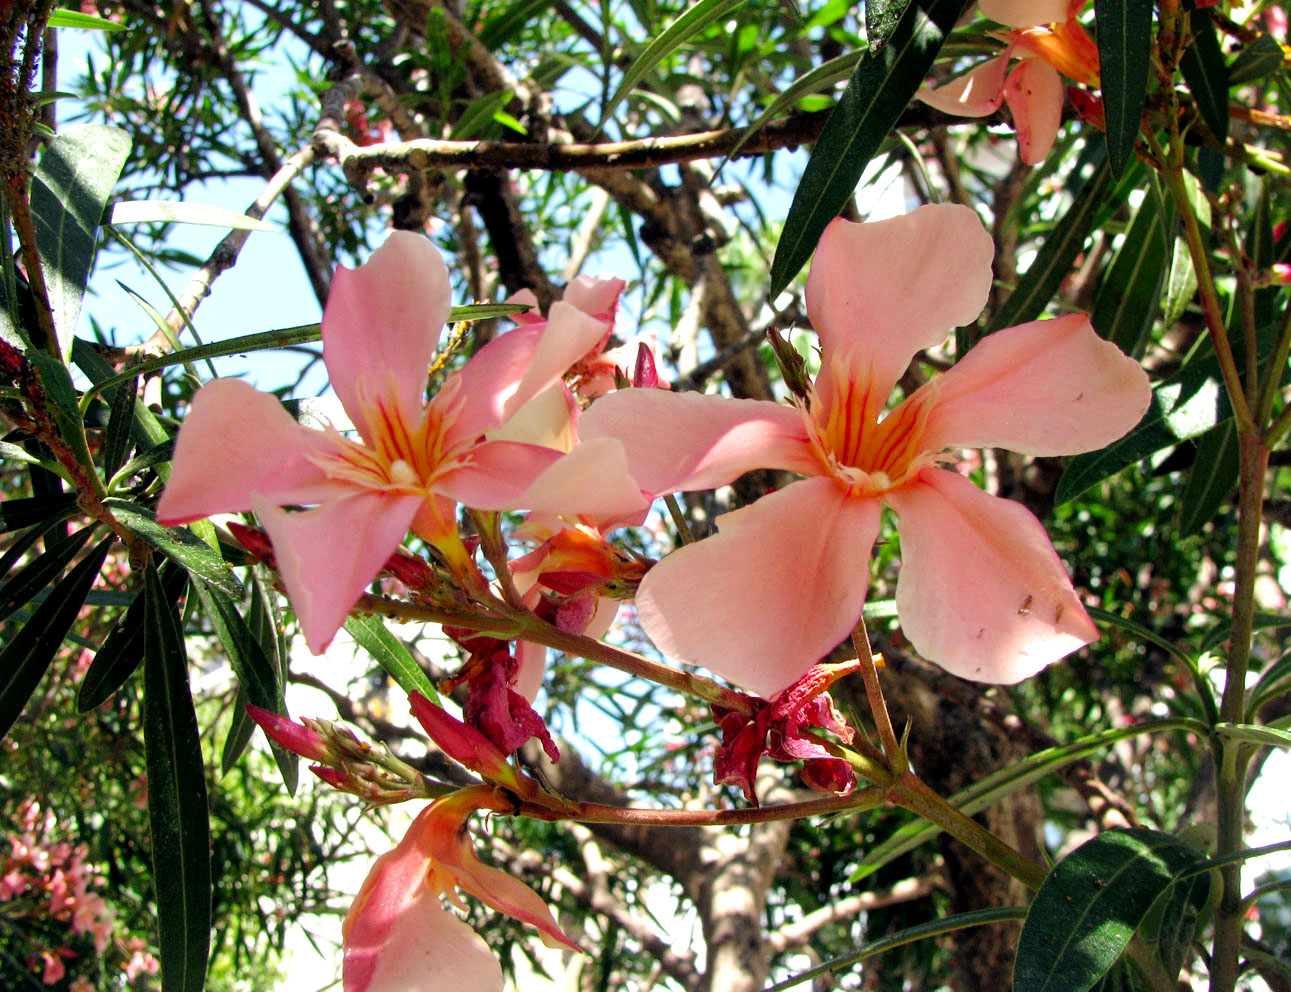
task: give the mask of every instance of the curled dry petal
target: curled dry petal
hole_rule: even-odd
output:
[[[1040,58],[1028,58],[1019,62],[1009,75],[1004,85],[1003,94],[1013,115],[1020,157],[1025,164],[1034,165],[1042,163],[1051,150],[1061,123],[1064,92],[1064,85],[1056,69]]]

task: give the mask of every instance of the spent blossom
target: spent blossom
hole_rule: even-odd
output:
[[[457,529],[456,505],[495,510],[525,508],[569,512],[626,512],[640,504],[640,495],[621,472],[622,454],[612,446],[583,446],[574,454],[533,440],[551,434],[550,411],[564,409],[562,374],[602,338],[605,325],[568,303],[554,303],[548,318],[497,337],[448,378],[435,396],[425,403],[428,366],[450,309],[449,275],[437,250],[423,237],[398,230],[359,268],[337,270],[322,322],[324,357],[333,387],[360,436],[354,440],[332,426],[317,431],[298,424],[274,397],[235,379],[216,379],[199,391],[177,441],[173,474],[156,511],[159,522],[178,525],[216,513],[255,510],[272,543],[277,566],[310,649],[319,654],[410,530],[434,547],[452,569],[465,573],[473,566]],[[289,513],[280,507],[298,505],[313,508]]]
[[[1077,18],[1086,0],[981,0],[981,10],[984,15],[1013,29],[998,36],[1006,43],[1003,52],[941,87],[923,87],[916,96],[938,110],[958,116],[979,117],[991,115],[1006,101],[1013,115],[1021,160],[1030,165],[1043,161],[1053,146],[1061,120],[1064,96],[1063,76],[1096,90],[1099,86],[1098,49]]]
[[[953,327],[976,320],[990,292],[993,243],[972,209],[957,205],[929,205],[901,217],[862,224],[836,219],[821,238],[806,286],[807,308],[821,345],[821,368],[806,398],[793,405],[653,390],[619,390],[594,403],[580,424],[585,437],[615,436],[624,443],[637,484],[652,494],[721,487],[753,468],[783,469],[806,477],[717,519],[718,534],[667,555],[643,579],[636,598],[641,624],[660,649],[769,698],[787,688],[849,634],[861,613],[868,589],[868,557],[879,531],[881,505],[894,509],[901,528],[901,567],[895,599],[902,630],[918,652],[955,674],[985,682],[1017,682],[1098,636],[1039,520],[1020,504],[988,495],[958,473],[940,467],[948,449],[997,446],[1041,457],[1103,448],[1137,423],[1151,399],[1143,369],[1096,333],[1083,313],[1026,323],[993,334],[882,417],[887,397],[917,352],[941,343]]]

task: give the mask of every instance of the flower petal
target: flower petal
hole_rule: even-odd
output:
[[[837,349],[848,365],[872,372],[871,392],[886,396],[918,351],[941,343],[953,328],[976,320],[985,304],[991,286],[994,243],[975,213],[967,206],[936,203],[890,219],[859,224],[836,218],[826,229],[817,248],[806,286],[807,307],[825,354],[816,389],[827,406],[832,396],[832,377],[838,368],[829,351]]]
[[[532,399],[555,384],[570,367],[601,341],[607,332],[604,323],[563,302],[556,302],[551,306],[548,321],[523,325],[494,339],[476,354],[454,377],[459,380],[460,409],[451,436],[452,441],[475,437],[500,427]]]
[[[333,448],[322,433],[300,426],[276,398],[236,379],[216,379],[197,392],[176,444],[173,472],[156,510],[159,523],[179,524],[218,513],[250,511],[252,491],[273,503],[313,504],[348,491],[348,487],[330,480],[308,456],[312,451],[330,452]]]
[[[421,418],[429,361],[452,305],[447,269],[437,249],[424,236],[395,230],[365,263],[354,269],[337,268],[322,321],[324,356],[333,389],[364,436],[372,438],[359,394],[360,382],[368,381],[367,390],[396,402],[407,424],[416,424]]]
[[[584,441],[599,437],[614,437],[623,442],[632,476],[642,489],[654,496],[682,490],[701,490],[727,484],[746,471],[759,468],[784,468],[804,474],[816,474],[821,470],[810,450],[801,412],[791,407],[767,401],[734,399],[691,392],[678,393],[653,389],[620,389],[596,401],[579,420],[579,432]]]
[[[1034,165],[1043,161],[1052,149],[1061,121],[1065,89],[1058,71],[1040,58],[1028,58],[1020,61],[1008,76],[1004,86],[1004,95],[1012,113],[1019,147],[1019,156],[1025,164]]]
[[[618,307],[619,298],[626,284],[625,280],[616,277],[579,275],[570,282],[562,295],[563,301],[592,316],[608,322],[613,326]]]
[[[707,667],[732,682],[768,698],[795,682],[849,633],[861,612],[868,586],[869,554],[879,528],[879,503],[871,498],[851,497],[829,477],[802,480],[717,519],[718,534],[670,554],[648,572],[636,596],[640,622],[655,644],[671,657]]]
[[[1099,449],[1116,440],[1138,423],[1151,402],[1151,391],[1143,369],[1113,344],[1099,337],[1084,314],[1072,314],[1054,319],[1035,321],[1002,330],[985,338],[948,372],[924,386],[936,396],[925,427],[924,443],[931,452],[947,447],[1001,447],[1034,456],[1064,455]]]
[[[979,5],[982,14],[991,19],[1011,27],[1028,27],[1067,20],[1074,6],[1078,10],[1084,0],[1074,4],[1068,0],[980,0]]]
[[[1013,683],[1028,677],[1098,636],[1039,520],[1020,504],[988,495],[962,476],[941,469],[924,469],[913,483],[884,495],[900,517],[902,560],[895,599],[902,630],[920,654],[956,675],[981,682]]]
[[[622,517],[648,508],[650,501],[632,477],[623,445],[617,439],[605,437],[586,440],[545,469],[515,501],[515,507],[570,516],[585,514],[609,518]]]
[[[919,99],[938,110],[956,116],[977,117],[989,115],[999,109],[1004,99],[1004,83],[1011,55],[1011,47],[1000,56],[987,60],[966,73],[937,88],[923,87],[915,94]]]
[[[426,883],[429,863],[418,824],[432,815],[428,806],[396,847],[376,860],[350,910],[343,927],[345,942],[343,974],[345,992],[419,992],[427,988],[467,988],[480,992],[501,992],[503,979],[499,964],[483,940],[466,924],[442,906],[439,895]]]
[[[254,493],[254,508],[273,543],[278,569],[310,650],[317,655],[324,651],[360,596],[401,543],[424,498],[415,494],[359,491],[303,512],[286,513]]]
[[[435,479],[433,486],[435,492],[470,507],[487,510],[514,509],[523,506],[519,499],[525,491],[546,469],[563,456],[563,452],[541,446],[509,441],[485,441],[471,449],[469,463],[464,467],[450,471]]]
[[[545,446],[567,452],[576,445],[575,426],[578,410],[577,402],[563,383],[557,383],[532,399],[514,413],[503,426],[488,433],[489,440],[505,440]]]

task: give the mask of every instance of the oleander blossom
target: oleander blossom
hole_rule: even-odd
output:
[[[850,633],[868,594],[868,556],[879,531],[881,503],[896,511],[901,532],[901,566],[895,599],[902,629],[918,653],[956,674],[983,682],[1015,683],[1098,636],[1039,520],[1020,504],[986,494],[961,475],[940,466],[950,448],[1001,447],[1034,456],[1066,455],[1104,447],[1137,423],[1151,399],[1143,369],[1096,333],[1082,313],[1031,322],[994,333],[882,417],[886,399],[916,353],[943,342],[951,328],[976,320],[988,297],[994,246],[973,210],[959,205],[930,205],[895,219],[861,224],[836,219],[821,238],[806,286],[807,309],[820,340],[822,366],[806,401],[798,405],[649,390],[620,390],[596,402],[579,424],[584,438],[615,437],[624,442],[635,481],[651,494],[718,487],[755,468],[784,469],[807,477],[717,519],[718,534],[669,554],[646,574],[636,597],[641,624],[660,649],[769,698],[786,688]]]
[[[400,843],[374,863],[343,924],[344,950],[343,978],[345,992],[414,992],[425,989],[461,989],[473,992],[502,992],[503,976],[499,963],[481,937],[441,902],[441,895],[460,908],[459,887],[495,910],[535,926],[548,946],[581,950],[559,927],[542,899],[532,888],[503,871],[481,863],[471,849],[465,820],[478,809],[509,811],[490,784],[467,788],[434,801],[417,816]]]
[[[980,0],[981,12],[988,17],[1014,29],[997,35],[1006,43],[1003,52],[937,89],[925,86],[916,94],[922,101],[950,115],[976,117],[991,115],[1006,101],[1012,113],[1022,162],[1034,165],[1044,160],[1054,144],[1061,121],[1065,89],[1061,76],[1097,90],[1100,84],[1097,47],[1077,19],[1086,0]]]
[[[623,513],[642,505],[641,497],[626,475],[622,451],[612,442],[583,445],[573,452],[550,440],[570,433],[575,408],[560,377],[603,338],[606,325],[566,303],[554,303],[547,319],[528,323],[491,341],[425,402],[428,368],[451,304],[447,270],[436,248],[420,235],[396,231],[357,269],[338,268],[322,321],[323,356],[335,391],[360,436],[352,439],[331,426],[318,431],[297,424],[276,398],[235,379],[214,380],[197,393],[176,445],[173,473],[156,511],[160,523],[180,524],[221,512],[255,511],[271,539],[277,566],[311,651],[324,651],[352,606],[412,529],[460,573],[472,567],[455,523],[458,503],[484,510],[526,509],[559,512]],[[313,507],[300,512],[284,512],[285,505]]]

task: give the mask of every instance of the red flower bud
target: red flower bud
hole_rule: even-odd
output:
[[[248,713],[272,740],[284,748],[310,760],[327,763],[334,761],[336,757],[320,735],[302,724],[298,724],[283,716],[253,705],[248,704],[246,708]]]

